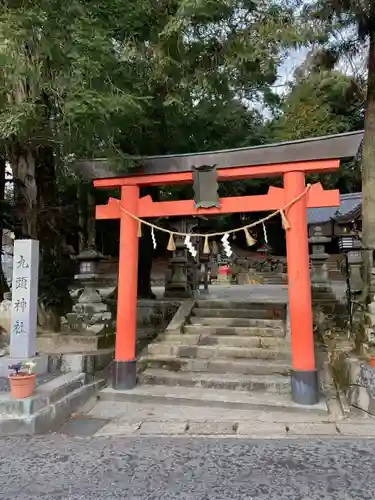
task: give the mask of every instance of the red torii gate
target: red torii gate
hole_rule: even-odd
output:
[[[171,172],[154,174],[139,174],[113,178],[97,179],[93,181],[94,187],[108,189],[121,188],[121,200],[110,198],[108,204],[96,207],[96,218],[100,220],[111,219],[120,219],[120,241],[118,283],[117,318],[113,387],[117,389],[132,389],[136,384],[136,361],[135,357],[136,335],[138,245],[138,222],[121,209],[121,206],[128,212],[140,218],[148,218],[195,215],[217,215],[238,212],[274,211],[282,208],[305,191],[305,175],[309,173],[320,173],[339,169],[340,161],[335,159],[314,161],[294,162],[266,165],[217,168],[218,181],[244,180],[255,177],[283,176],[284,188],[270,187],[267,195],[220,198],[220,208],[195,209],[193,200],[153,202],[150,196],[139,197],[139,187],[150,186],[173,185],[193,182],[192,172]],[[314,184],[309,191],[285,211],[291,227],[286,231],[286,235],[292,362],[291,380],[293,401],[303,404],[315,404],[319,400],[318,377],[315,363],[311,296],[306,208],[339,206],[339,190],[324,191],[320,184]]]

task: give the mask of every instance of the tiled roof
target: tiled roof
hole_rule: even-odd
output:
[[[307,218],[308,224],[317,224],[326,222],[332,219],[336,219],[341,216],[346,215],[350,213],[355,211],[361,204],[362,198],[362,193],[351,193],[340,195],[340,207],[330,207],[307,209]]]

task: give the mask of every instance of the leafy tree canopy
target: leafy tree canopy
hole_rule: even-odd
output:
[[[353,78],[336,71],[323,70],[298,77],[293,84],[282,105],[282,116],[272,124],[275,138],[282,140],[290,140],[346,132],[360,129],[363,125],[363,116],[364,94],[363,87]]]

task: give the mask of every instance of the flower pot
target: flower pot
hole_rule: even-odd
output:
[[[36,374],[31,374],[20,372],[16,374],[9,375],[10,391],[13,398],[18,399],[22,399],[30,397],[34,393],[36,382]]]
[[[371,356],[368,358],[368,362],[371,367],[375,368],[375,356]]]

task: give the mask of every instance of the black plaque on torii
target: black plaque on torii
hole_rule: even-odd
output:
[[[194,200],[194,205],[196,209],[201,208],[220,208],[220,201],[218,193],[218,187],[216,165],[208,166],[210,165],[203,165],[198,167],[193,166],[193,178]]]

